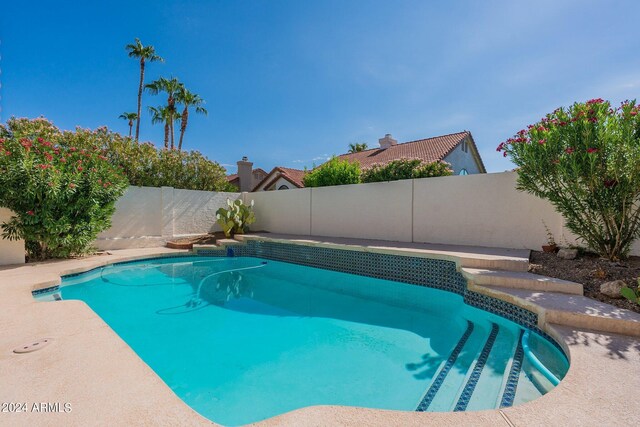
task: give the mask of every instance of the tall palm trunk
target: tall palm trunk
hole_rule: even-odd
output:
[[[140,80],[138,94],[137,116],[136,125],[136,131],[135,140],[138,141],[139,137],[139,132],[141,113],[141,101],[143,89],[144,74],[145,66],[145,59],[143,56],[140,60]]]
[[[167,101],[168,106],[170,113],[170,125],[171,149],[173,150],[175,149],[174,138],[174,130],[175,108],[175,101],[174,96],[170,94]]]
[[[169,148],[169,122],[167,121],[164,126],[164,148],[167,149]]]
[[[131,120],[129,120],[129,136],[131,139],[132,133],[133,121]]]
[[[186,105],[182,113],[180,132],[180,135],[178,147],[178,151],[181,151],[182,146],[183,142],[183,137],[186,130],[188,119],[188,108]]]

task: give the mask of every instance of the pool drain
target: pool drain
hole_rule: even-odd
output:
[[[33,352],[45,347],[53,340],[50,338],[40,338],[42,339],[35,340],[27,344],[17,347],[12,351],[17,354],[21,354]]]

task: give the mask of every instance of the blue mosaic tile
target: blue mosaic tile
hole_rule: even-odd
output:
[[[42,294],[43,294],[58,290],[59,289],[59,285],[56,285],[51,287],[35,290],[32,291],[32,295],[35,296]]]
[[[419,404],[416,409],[416,411],[421,412],[427,411],[427,410],[446,378],[448,374],[453,367],[460,353],[474,329],[474,324],[470,321],[467,320],[468,326],[465,332],[448,358],[445,364],[432,383]]]
[[[522,344],[522,338],[525,330],[521,330],[518,341],[516,350],[514,354],[511,367],[503,393],[500,405],[500,408],[512,406],[515,398],[516,392],[524,355]]]
[[[458,400],[454,409],[454,412],[465,410],[472,396],[478,381],[479,380],[492,348],[495,342],[499,329],[498,325],[492,322],[492,328],[488,338],[475,364],[471,374]]]

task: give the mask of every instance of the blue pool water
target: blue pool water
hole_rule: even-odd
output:
[[[186,403],[207,418],[225,425],[241,425],[311,405],[346,405],[412,411],[416,410],[441,411],[487,409],[524,402],[538,397],[553,387],[518,351],[522,328],[506,319],[465,305],[460,295],[424,287],[250,257],[229,258],[189,257],[168,259],[153,259],[106,267],[65,279],[59,291],[63,300],[76,299],[85,301]],[[565,357],[551,344],[534,333],[528,343],[541,362],[561,379],[568,367]]]

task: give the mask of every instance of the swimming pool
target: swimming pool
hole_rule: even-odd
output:
[[[554,387],[547,374],[561,379],[569,366],[564,356],[552,343],[516,323],[466,304],[462,295],[428,287],[294,264],[254,256],[232,257],[199,257],[145,260],[109,266],[64,279],[56,294],[63,299],[82,299],[117,332],[180,398],[205,417],[225,425],[245,424],[309,405],[344,405],[412,411],[449,411],[491,409],[530,401]]]

